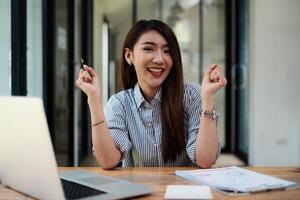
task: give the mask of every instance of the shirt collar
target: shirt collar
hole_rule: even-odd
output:
[[[145,101],[145,103],[147,102],[143,95],[141,91],[141,89],[138,83],[137,83],[134,88],[134,96],[138,109]],[[160,88],[160,89],[156,94],[154,98],[151,103],[152,104],[157,103],[155,102],[160,102],[161,100],[162,88]]]
[[[142,104],[143,102],[147,102],[146,101],[143,96],[141,92],[141,90],[138,83],[137,83],[134,88],[134,96],[138,109]]]

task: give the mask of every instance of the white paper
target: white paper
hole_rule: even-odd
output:
[[[295,186],[297,185],[297,183],[284,180],[258,173],[248,170],[234,166],[229,167],[210,169],[195,170],[179,171],[181,170],[176,171],[176,175],[180,176],[187,179],[200,183],[205,184],[217,189],[222,190],[226,190],[240,192],[254,192],[284,188]]]

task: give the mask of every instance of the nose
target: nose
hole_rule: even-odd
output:
[[[162,52],[160,51],[158,51],[155,55],[153,59],[153,62],[157,64],[162,65],[164,63],[163,56]]]

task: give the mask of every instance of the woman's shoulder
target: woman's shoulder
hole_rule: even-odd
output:
[[[184,93],[187,94],[191,94],[195,93],[200,94],[201,87],[199,83],[192,82],[188,81],[185,81],[184,84]]]
[[[126,116],[126,111],[127,113],[130,108],[130,100],[128,100],[128,94],[129,90],[122,90],[112,95],[109,99],[105,104],[104,109],[104,111],[106,118],[108,121],[113,119],[117,117],[121,117]]]
[[[131,87],[130,89],[127,89],[119,91],[111,96],[109,99],[109,101],[123,101],[127,99],[130,95],[130,94],[132,91]]]
[[[122,90],[116,93],[111,96],[106,104],[111,106],[116,105],[123,105],[129,102],[127,101],[130,101],[132,92],[133,89],[131,87],[130,89]]]

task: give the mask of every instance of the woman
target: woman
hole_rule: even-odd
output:
[[[98,76],[91,67],[85,66],[80,72],[76,85],[86,93],[91,114],[92,128],[92,136],[95,158],[104,169],[114,168],[120,161],[124,167],[134,166],[139,167],[146,166],[182,166],[197,165],[203,168],[209,168],[216,161],[220,149],[218,140],[216,122],[218,116],[214,106],[214,94],[227,83],[219,65],[214,64],[209,67],[203,78],[201,91],[198,84],[184,83],[180,50],[175,34],[166,24],[157,20],[141,20],[134,25],[128,33],[124,42],[120,68],[120,75],[124,90],[112,96],[106,104],[104,112]]]

